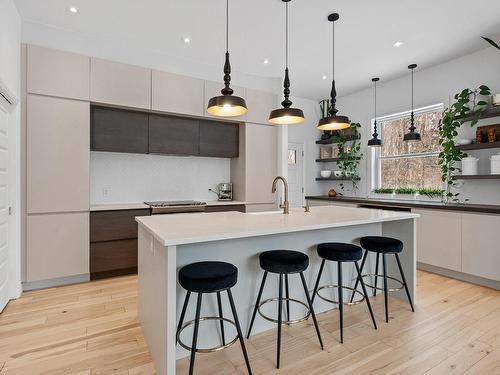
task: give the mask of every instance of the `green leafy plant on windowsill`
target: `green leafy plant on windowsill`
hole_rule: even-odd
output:
[[[461,172],[460,168],[456,166],[467,154],[455,147],[455,138],[458,134],[458,130],[466,121],[468,116],[472,116],[471,127],[477,124],[488,104],[485,100],[479,100],[481,96],[491,96],[491,91],[488,86],[482,85],[474,90],[467,88],[454,95],[455,102],[445,109],[439,125],[439,143],[441,147],[441,151],[439,154],[439,163],[442,173],[441,179],[445,184],[445,191],[443,195],[445,202],[460,202],[459,192],[453,192],[452,188],[458,188],[457,182],[453,178],[454,175]]]
[[[430,198],[435,198],[442,197],[445,192],[443,189],[435,188],[422,188],[417,190],[420,195],[426,196]]]
[[[391,194],[412,195],[417,194],[432,198],[442,197],[444,193],[444,190],[439,188],[378,188],[373,190],[374,193],[379,194]]]
[[[358,189],[357,183],[360,179],[359,168],[360,161],[363,155],[361,152],[361,143],[359,142],[359,138],[351,141],[349,148],[346,143],[351,139],[351,134],[359,135],[358,129],[362,126],[358,123],[351,123],[349,128],[344,131],[335,132],[332,138],[332,142],[339,150],[337,164],[339,168],[352,184],[353,189]],[[341,190],[344,191],[345,187],[344,183],[340,183]],[[349,134],[349,138],[345,136]]]

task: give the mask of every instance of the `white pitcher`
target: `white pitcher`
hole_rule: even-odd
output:
[[[476,175],[478,171],[478,158],[470,156],[469,156],[462,159],[462,174],[465,175]]]
[[[491,174],[500,174],[500,153],[498,154],[492,155],[490,158],[491,169]]]

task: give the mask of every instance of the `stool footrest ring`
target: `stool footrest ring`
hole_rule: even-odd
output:
[[[392,288],[388,288],[389,293],[390,292],[394,292],[402,290],[404,287],[404,285],[402,281],[398,279],[393,277],[387,276],[387,279],[392,280],[400,284],[400,286],[398,287]],[[379,274],[363,274],[362,276],[363,278],[370,277],[376,277],[380,278],[383,283],[384,276]],[[374,289],[381,291],[385,291],[383,287],[376,287],[365,282],[365,286],[369,288]]]
[[[229,347],[235,343],[238,339],[237,334],[234,339],[224,345],[210,348],[196,348],[196,353],[211,353],[220,351]],[[183,342],[180,338],[182,331],[187,327],[195,323],[195,320],[191,320],[185,323],[184,323],[182,327],[177,334],[177,340],[180,346],[189,351],[193,349]],[[236,327],[235,322],[231,320],[226,318],[216,317],[200,317],[200,322],[204,321],[213,320],[223,321],[228,323]]]
[[[320,294],[320,291],[324,289],[329,289],[338,288],[338,285],[332,284],[330,285],[326,285],[319,287],[316,293],[317,297],[327,302],[329,302],[338,305],[339,303],[338,301],[330,299],[325,297]],[[359,291],[347,286],[342,286],[342,289],[344,289],[352,291],[356,294],[360,294],[362,298],[358,300],[352,302],[348,302],[348,299],[342,303],[345,305],[356,305],[361,303],[365,300],[365,296]]]
[[[282,320],[282,324],[286,324],[289,325],[297,323],[304,321],[308,319],[310,315],[310,311],[308,305],[307,306],[304,302],[291,298],[282,298],[282,301],[288,301],[293,302],[299,304],[303,306],[307,309],[307,314],[303,317],[293,320]],[[261,312],[261,307],[265,304],[271,302],[277,301],[280,299],[276,297],[277,298],[270,298],[263,301],[258,305],[257,311],[261,317],[271,322],[275,323],[279,323],[277,319],[274,319],[266,315]]]

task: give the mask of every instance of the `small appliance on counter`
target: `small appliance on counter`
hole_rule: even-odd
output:
[[[219,201],[232,201],[233,199],[233,187],[232,183],[220,183],[218,184],[217,185],[216,190],[210,189],[209,190],[217,195]]]

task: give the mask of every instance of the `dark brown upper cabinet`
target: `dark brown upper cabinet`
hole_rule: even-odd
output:
[[[149,118],[149,153],[158,154],[183,155],[199,155],[199,120],[197,119],[176,117],[172,116],[156,115],[152,114]]]
[[[238,157],[239,151],[239,125],[234,123],[228,123],[205,120],[200,120],[199,125],[200,136],[199,149],[199,156],[228,158]]]
[[[96,151],[101,151],[131,153],[148,153],[148,120],[149,115],[145,113],[119,109],[93,106],[91,109],[91,150]]]

